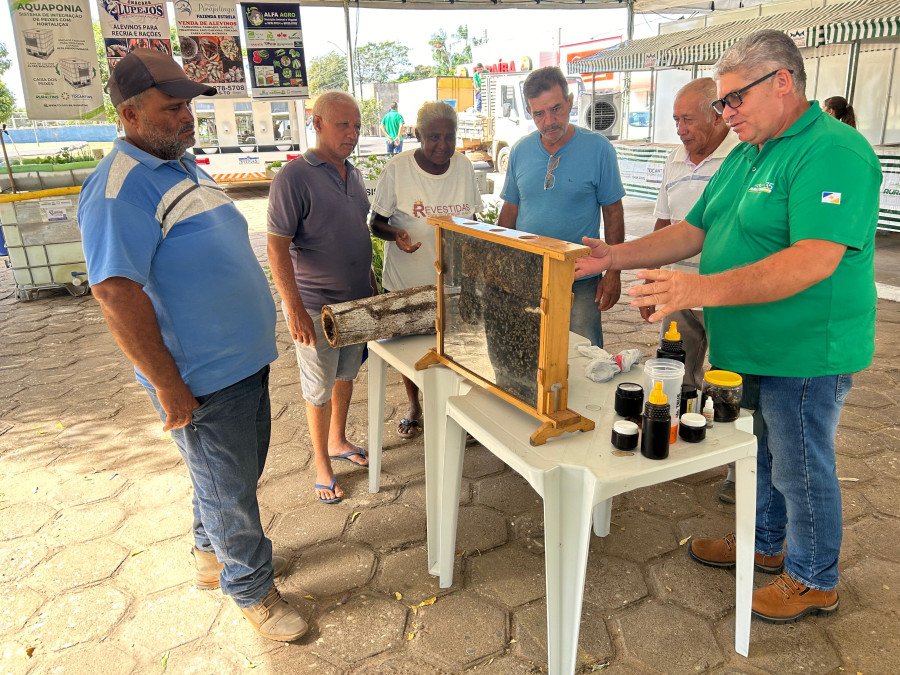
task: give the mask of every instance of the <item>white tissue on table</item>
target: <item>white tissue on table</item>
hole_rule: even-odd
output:
[[[594,382],[604,382],[611,379],[620,372],[626,372],[641,358],[641,351],[637,349],[628,349],[620,352],[614,356],[602,348],[595,346],[578,346],[578,351],[581,355],[591,359],[585,367],[585,375]]]

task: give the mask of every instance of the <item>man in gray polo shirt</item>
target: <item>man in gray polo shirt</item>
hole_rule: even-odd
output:
[[[346,422],[354,381],[361,364],[364,344],[332,349],[324,337],[320,320],[322,306],[374,295],[374,280],[371,273],[371,244],[366,218],[370,206],[361,174],[347,159],[357,144],[360,131],[360,111],[354,99],[346,93],[333,91],[318,96],[313,111],[313,126],[317,135],[317,146],[283,167],[271,185],[268,214],[268,255],[275,284],[282,299],[282,308],[296,348],[301,384],[314,452],[317,495],[323,503],[338,503],[344,494],[334,477],[330,459],[340,459],[364,466],[368,463],[365,450],[350,443],[346,437]]]

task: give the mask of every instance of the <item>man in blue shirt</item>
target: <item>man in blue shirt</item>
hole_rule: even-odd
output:
[[[126,134],[83,184],[78,214],[90,283],[114,338],[130,361],[187,464],[193,486],[193,534],[198,588],[219,588],[233,599],[261,636],[287,642],[302,636],[308,628],[301,615],[281,598],[272,578],[287,561],[273,558],[271,543],[263,534],[255,489],[265,463],[271,426],[268,385],[269,363],[276,358],[274,305],[268,284],[249,243],[247,223],[231,201],[185,150],[196,142],[190,99],[216,93],[214,88],[191,81],[171,56],[155,50],[137,48],[119,62],[109,81],[109,92]]]
[[[500,196],[504,201],[498,220],[498,225],[576,243],[584,236],[597,237],[602,218],[605,241],[609,244],[624,242],[624,213],[621,199],[625,193],[621,181],[614,149],[608,140],[600,134],[573,125],[568,121],[573,102],[565,76],[557,66],[534,70],[524,81],[523,91],[527,109],[538,130],[520,140],[512,147],[506,181]],[[611,271],[604,276],[594,276],[578,280],[573,287],[574,295],[570,323],[570,330],[589,339],[593,345],[603,346],[599,312],[610,309],[620,299],[621,287],[619,272]]]

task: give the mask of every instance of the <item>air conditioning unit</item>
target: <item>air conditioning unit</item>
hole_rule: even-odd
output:
[[[617,93],[592,94],[584,93],[579,97],[578,116],[579,125],[602,134],[611,140],[617,140],[622,132],[622,117],[621,94]]]

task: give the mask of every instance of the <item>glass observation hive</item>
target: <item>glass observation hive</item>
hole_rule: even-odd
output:
[[[590,253],[588,247],[460,218],[440,217],[427,220],[437,231],[437,346],[416,364],[418,370],[439,362],[540,420],[541,424],[530,438],[531,445],[542,445],[547,439],[568,431],[587,431],[594,428],[593,422],[567,408],[569,327],[575,259]]]

